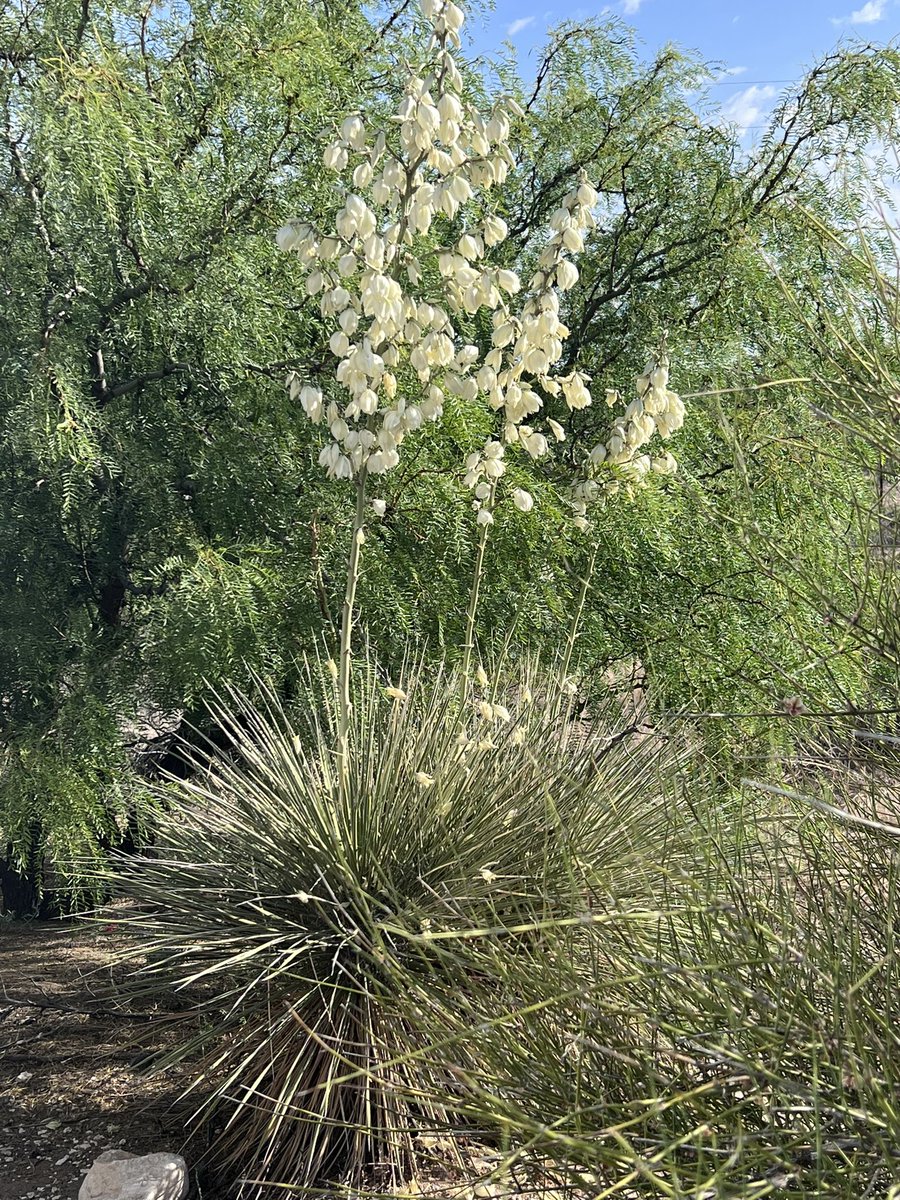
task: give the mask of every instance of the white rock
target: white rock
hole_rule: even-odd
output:
[[[139,1157],[122,1150],[108,1150],[98,1156],[85,1177],[78,1194],[78,1200],[184,1200],[188,1192],[188,1175],[186,1163],[182,1157],[173,1154],[157,1153]]]

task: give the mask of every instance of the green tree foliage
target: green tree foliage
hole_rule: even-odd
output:
[[[270,377],[280,378],[287,338],[306,346],[308,318],[294,301],[270,235],[291,195],[312,205],[318,186],[318,136],[337,104],[347,104],[352,70],[370,30],[351,11],[333,15],[293,4],[242,5],[169,6],[40,4],[0,18],[4,154],[0,238],[9,262],[0,309],[2,373],[2,683],[5,765],[3,824],[9,836],[52,813],[54,831],[110,832],[110,783],[99,763],[120,753],[123,717],[193,705],[205,677],[240,671],[244,660],[284,659],[314,628],[310,575],[295,559],[308,555],[308,537],[295,531],[318,500],[298,505],[308,454]]]
[[[373,23],[350,7],[204,0],[170,5],[33,2],[0,15],[0,240],[6,264],[0,295],[0,734],[0,828],[20,856],[39,849],[50,829],[60,856],[121,829],[135,803],[128,758],[155,723],[198,718],[208,682],[246,678],[248,665],[290,692],[297,653],[331,641],[346,553],[347,514],[343,492],[323,480],[314,439],[281,387],[288,368],[316,377],[327,353],[317,315],[271,237],[287,216],[324,221],[336,201],[319,163],[337,114],[381,104],[403,82],[397,59],[417,30],[406,12]],[[798,278],[826,271],[797,199],[837,226],[851,215],[831,196],[815,162],[864,142],[888,123],[895,103],[896,54],[861,48],[826,61],[782,108],[758,150],[748,158],[701,100],[706,68],[670,49],[645,63],[618,22],[560,29],[530,86],[510,61],[497,65],[501,83],[524,103],[517,164],[500,199],[511,229],[505,252],[523,267],[538,249],[532,235],[581,166],[600,184],[604,206],[582,281],[570,303],[571,346],[591,368],[598,397],[607,385],[627,391],[649,345],[668,328],[677,388],[685,393],[777,378],[797,359],[793,314],[772,278],[770,261]],[[609,664],[640,662],[666,706],[768,703],[782,694],[790,594],[755,569],[734,530],[753,520],[769,523],[801,558],[820,553],[821,531],[849,501],[853,483],[840,465],[825,504],[794,437],[821,438],[802,388],[763,390],[721,406],[752,452],[753,489],[735,483],[715,397],[690,401],[690,421],[678,447],[684,476],[607,510],[581,651],[599,686]],[[458,647],[475,539],[458,465],[484,431],[462,405],[417,445],[385,487],[386,517],[370,539],[360,590],[368,634],[389,666],[413,639],[440,653]],[[552,477],[518,468],[539,503],[531,514],[512,513],[492,538],[479,629],[485,646],[514,630],[518,646],[556,642],[588,550],[571,528]],[[587,411],[570,451],[576,457],[609,419],[602,402]],[[490,91],[489,78],[472,69],[469,87]],[[831,635],[805,617],[814,646]]]
[[[729,395],[696,397],[676,449],[683,471],[660,492],[649,492],[630,508],[616,507],[603,522],[599,580],[589,609],[595,656],[642,660],[663,703],[704,708],[771,707],[792,690],[796,671],[808,661],[791,639],[799,631],[814,655],[828,652],[820,616],[792,604],[789,594],[766,577],[742,544],[748,527],[759,526],[777,537],[784,551],[816,570],[829,560],[831,527],[847,519],[863,481],[855,467],[827,452],[837,444],[813,412],[814,389],[802,383],[769,389],[757,385],[812,376],[821,349],[812,349],[773,274],[806,281],[807,313],[815,312],[809,285],[827,288],[836,268],[850,287],[867,286],[826,255],[808,216],[811,211],[833,231],[852,228],[859,213],[847,189],[835,193],[821,163],[840,163],[853,180],[861,175],[852,149],[892,127],[898,98],[895,54],[861,47],[827,58],[777,107],[766,135],[748,155],[691,95],[703,83],[703,70],[668,47],[642,68],[635,63],[628,39],[614,26],[563,29],[538,71],[538,86],[525,96],[532,118],[516,191],[510,195],[511,231],[527,254],[530,228],[540,225],[580,166],[597,182],[607,204],[571,305],[568,354],[594,373],[594,392],[616,386],[629,398],[631,378],[662,329],[668,329],[674,385],[682,394],[745,387]],[[804,681],[831,697],[860,690],[862,676],[851,668],[838,685],[823,671]],[[592,445],[608,418],[601,404],[583,412],[583,440],[572,439],[572,456]],[[746,479],[734,477],[733,441],[744,447]]]

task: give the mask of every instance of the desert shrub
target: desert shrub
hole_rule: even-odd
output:
[[[553,952],[547,931],[559,922],[589,926],[601,912],[636,921],[657,882],[646,865],[670,837],[674,799],[660,783],[656,763],[678,757],[658,739],[617,736],[628,725],[611,710],[589,737],[560,703],[525,703],[527,684],[503,689],[512,711],[508,720],[459,713],[459,678],[448,674],[387,689],[372,667],[360,673],[350,724],[347,785],[343,787],[335,755],[339,703],[335,687],[312,687],[290,715],[264,690],[256,703],[234,693],[216,710],[231,745],[196,762],[196,774],[167,788],[170,815],[162,822],[154,855],[125,863],[118,891],[136,905],[126,920],[138,936],[135,953],[149,958],[135,976],[139,989],[188,991],[201,1026],[175,1053],[176,1058],[203,1055],[196,1079],[227,1127],[216,1153],[245,1178],[311,1186],[330,1176],[358,1187],[374,1167],[395,1187],[410,1170],[416,1129],[445,1125],[453,1112],[461,1073],[475,1067],[479,1043],[451,1042],[443,1055],[429,1038],[429,996],[456,995],[462,1004],[475,976],[491,987],[492,955]]]

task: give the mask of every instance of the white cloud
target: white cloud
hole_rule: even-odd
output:
[[[630,15],[636,14],[639,10],[643,0],[623,0],[623,14]]]
[[[775,87],[751,85],[731,98],[722,109],[722,115],[725,122],[737,126],[743,136],[751,126],[758,124],[760,118],[769,110],[769,102],[777,95]]]
[[[509,37],[513,37],[534,22],[536,18],[532,15],[527,17],[518,19],[512,22],[507,28],[506,32]]]
[[[861,8],[851,13],[848,17],[838,18],[830,18],[832,24],[837,26],[847,24],[869,24],[877,22],[883,19],[887,5],[887,0],[868,0]]]
[[[717,82],[732,77],[736,77],[746,73],[748,69],[746,66],[734,66],[722,70],[716,78]]]

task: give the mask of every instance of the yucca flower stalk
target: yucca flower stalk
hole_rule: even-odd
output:
[[[491,262],[491,252],[507,235],[506,223],[485,204],[491,188],[502,183],[514,161],[509,142],[513,122],[523,114],[514,99],[501,98],[484,114],[464,99],[462,78],[454,56],[465,15],[451,0],[423,0],[421,11],[431,31],[424,59],[407,67],[409,79],[393,121],[384,129],[370,128],[361,114],[348,114],[324,154],[324,165],[335,173],[344,198],[333,229],[324,232],[298,219],[278,230],[277,244],[298,257],[306,273],[305,290],[310,297],[319,296],[322,315],[336,322],[328,346],[338,361],[332,386],[323,387],[291,373],[287,386],[311,421],[327,425],[331,437],[318,458],[330,478],[353,482],[356,498],[341,631],[338,690],[341,704],[337,757],[345,764],[349,714],[354,608],[365,526],[367,480],[397,466],[403,441],[426,423],[440,420],[448,395],[469,403],[480,401],[502,415],[502,433],[467,459],[465,482],[473,491],[479,529],[479,549],[464,648],[465,667],[471,664],[475,610],[486,539],[510,445],[534,460],[548,453],[552,438],[562,436],[557,421],[546,422],[551,438],[535,426],[547,394],[563,394],[572,407],[582,408],[591,401],[579,375],[553,376],[568,331],[560,319],[560,294],[576,285],[578,270],[570,256],[582,252],[584,231],[593,227],[597,193],[584,178],[566,196],[556,213],[537,269],[525,290],[516,271]],[[491,344],[486,353],[463,340],[457,322],[484,309],[490,310]],[[463,230],[449,245],[436,244],[431,229],[437,213]],[[512,499],[520,508],[531,503],[529,495],[519,488]],[[516,312],[510,299],[521,293]]]
[[[620,492],[630,496],[647,484],[653,474],[664,476],[676,474],[678,463],[671,451],[657,449],[655,456],[647,451],[657,439],[665,441],[682,426],[685,413],[683,399],[669,389],[669,358],[664,334],[658,347],[635,382],[635,397],[614,422],[606,441],[595,444],[580,469],[579,478],[571,488],[571,503],[574,527],[590,536],[587,564],[581,577],[562,657],[559,674],[560,684],[566,686],[580,631],[581,623],[601,544],[596,513],[587,515]],[[607,406],[614,409],[619,403],[619,394],[611,389],[606,395]]]

